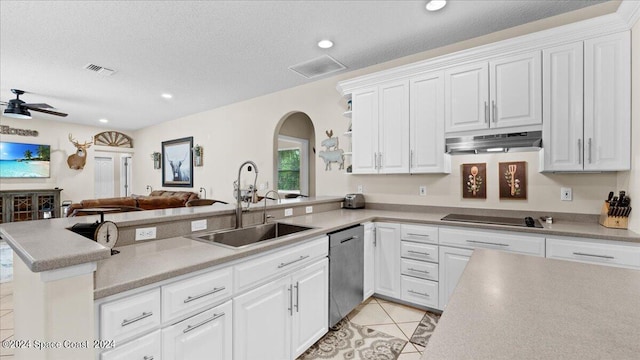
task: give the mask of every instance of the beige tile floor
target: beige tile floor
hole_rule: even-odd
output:
[[[408,341],[425,314],[425,311],[403,305],[372,297],[356,308],[353,312],[348,315],[349,320],[353,323],[377,330],[404,340]],[[408,342],[397,360],[419,360],[424,349],[424,347]]]
[[[408,341],[425,313],[425,311],[403,305],[371,297],[348,315],[349,320],[356,324],[365,326]],[[13,338],[13,289],[12,282],[0,283],[0,341]],[[408,342],[397,360],[419,360],[424,349],[420,346]],[[12,349],[5,349],[0,346],[0,360],[12,360],[14,353]]]

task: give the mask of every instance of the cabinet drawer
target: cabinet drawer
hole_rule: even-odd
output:
[[[413,303],[434,308],[438,308],[438,283],[433,281],[413,278],[408,276],[402,276],[401,281],[401,288],[402,292],[401,299]]]
[[[144,336],[111,350],[102,353],[99,360],[116,360],[145,359],[161,360],[162,356],[161,337],[161,330],[157,330],[154,332]]]
[[[552,258],[592,263],[615,266],[640,269],[640,246],[626,245],[615,243],[598,242],[585,240],[585,241],[551,238],[547,238],[547,257]]]
[[[483,248],[521,253],[530,255],[545,256],[545,239],[543,236],[529,235],[518,233],[495,231],[475,230],[467,230],[456,228],[447,228],[441,227],[439,234],[439,241],[441,245],[445,245],[470,249]]]
[[[100,306],[100,339],[107,340],[114,340],[116,344],[159,326],[161,322],[160,309],[160,289],[155,289],[150,291],[105,303]]]
[[[243,291],[255,286],[278,274],[285,273],[290,270],[306,264],[315,259],[328,255],[328,237],[325,236],[306,243],[283,249],[279,251],[244,262],[234,266],[234,272],[236,284],[235,291]]]
[[[410,241],[427,243],[438,244],[438,227],[431,226],[417,225],[413,225],[401,224],[401,239]]]
[[[431,280],[438,281],[438,264],[429,262],[419,261],[408,259],[403,258],[401,261],[401,271],[402,275],[407,275]]]
[[[162,308],[163,322],[166,323],[171,321],[176,318],[205,307],[212,305],[225,299],[231,297],[233,284],[232,277],[232,269],[230,267],[211,272],[164,286],[162,286]]]
[[[438,263],[438,247],[434,245],[423,244],[417,243],[401,241],[401,257],[406,258],[417,260],[434,262]]]

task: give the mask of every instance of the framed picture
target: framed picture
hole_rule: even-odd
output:
[[[162,142],[162,187],[193,187],[193,161],[192,157],[193,137],[184,138]]]
[[[486,163],[474,163],[470,164],[462,164],[462,189],[463,199],[486,199]]]
[[[506,162],[504,163],[499,163],[499,189],[500,199],[506,199],[527,200],[527,175],[526,162]]]

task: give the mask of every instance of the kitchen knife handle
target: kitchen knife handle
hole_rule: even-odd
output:
[[[484,108],[485,112],[484,110],[485,123],[488,123],[488,117],[489,109],[487,101],[485,101],[484,104]]]
[[[592,162],[592,140],[590,137],[588,140],[588,160],[591,165]]]
[[[582,164],[582,154],[583,150],[582,147],[582,139],[579,138],[578,141],[578,164]]]
[[[497,107],[495,103],[496,102],[492,100],[492,122],[495,123],[496,123],[496,117]]]

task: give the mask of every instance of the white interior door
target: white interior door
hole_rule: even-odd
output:
[[[113,157],[103,156],[96,156],[94,159],[95,168],[94,191],[94,196],[96,199],[103,198],[114,197],[114,162]]]
[[[132,187],[132,174],[133,170],[132,163],[132,158],[130,154],[125,154],[120,157],[120,190],[120,196],[125,197],[130,196],[132,193],[131,185]]]

